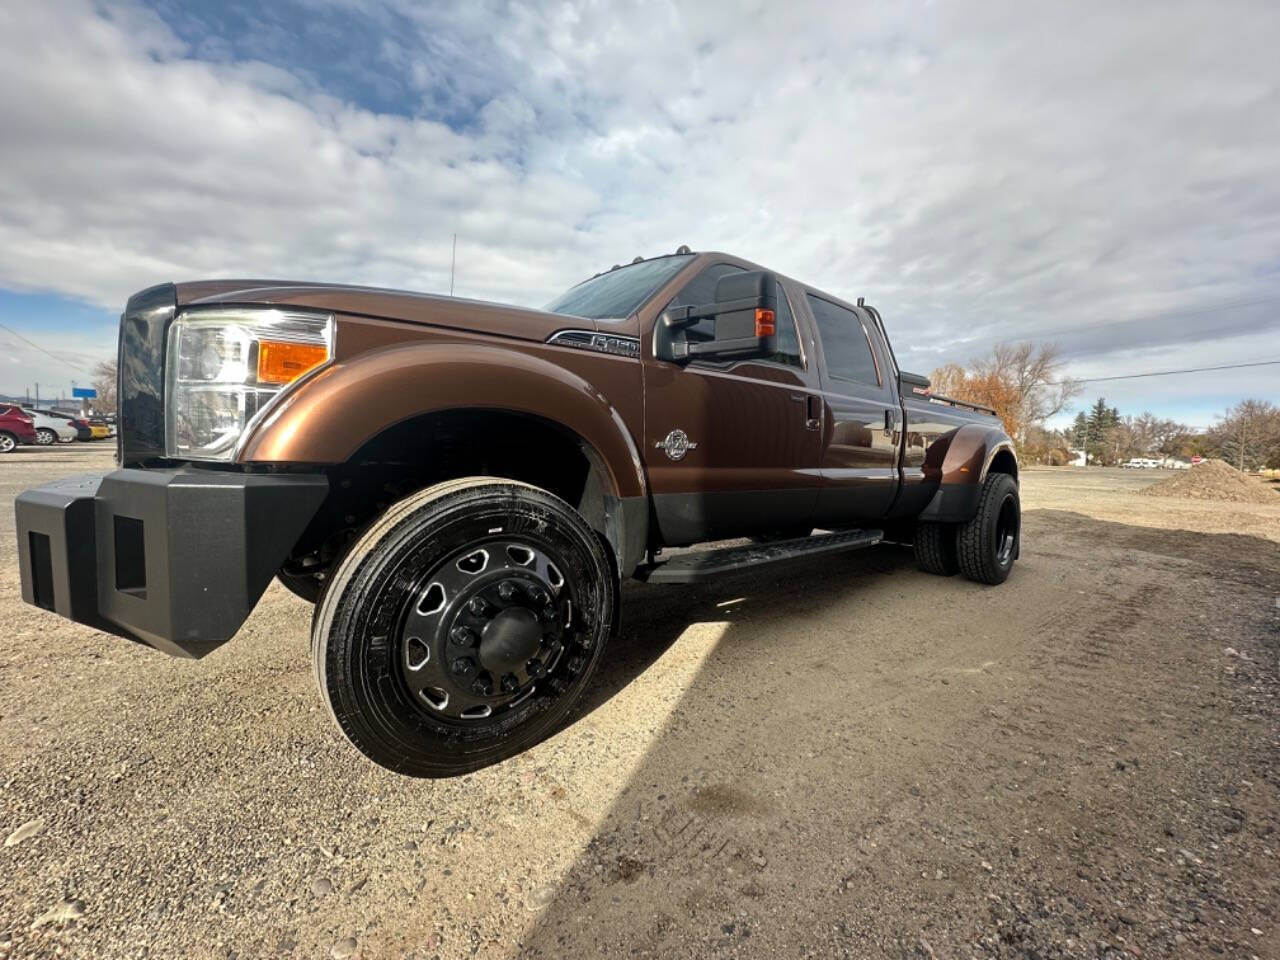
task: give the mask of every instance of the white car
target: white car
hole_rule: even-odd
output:
[[[36,443],[43,445],[49,445],[58,442],[70,442],[76,440],[78,433],[77,429],[68,417],[45,410],[23,407],[23,411],[33,418],[36,435]]]

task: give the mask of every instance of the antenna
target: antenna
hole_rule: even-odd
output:
[[[449,294],[451,298],[454,293],[454,280],[456,265],[456,243],[457,235],[455,231],[453,235],[453,241],[451,263],[450,288]]]

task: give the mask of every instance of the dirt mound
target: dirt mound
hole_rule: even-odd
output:
[[[1174,476],[1137,491],[1142,495],[1190,499],[1280,505],[1280,494],[1272,490],[1269,485],[1242,473],[1221,460],[1210,458]]]

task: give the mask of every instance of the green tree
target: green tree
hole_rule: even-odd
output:
[[[1117,456],[1117,429],[1120,424],[1120,417],[1117,409],[1106,404],[1105,399],[1100,397],[1090,409],[1086,419],[1086,450],[1090,458],[1098,462],[1106,464],[1114,463]]]
[[[1088,416],[1085,411],[1079,411],[1070,430],[1070,438],[1072,443],[1080,449],[1084,449],[1087,443],[1089,426],[1088,420]]]

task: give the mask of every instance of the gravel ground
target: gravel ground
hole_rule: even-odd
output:
[[[0,957],[1151,957],[1280,957],[1280,683],[1280,508],[1134,496],[1155,471],[1028,471],[1024,477],[1025,545],[1011,580],[999,589],[918,574],[905,551],[889,547],[695,588],[627,586],[625,624],[605,673],[574,722],[543,745],[501,766],[451,781],[407,781],[370,766],[342,741],[316,697],[306,656],[310,608],[274,585],[235,640],[200,663],[176,661],[19,604],[10,501],[23,488],[57,476],[110,468],[107,448],[22,449],[0,463],[0,612],[9,626],[0,665]]]

